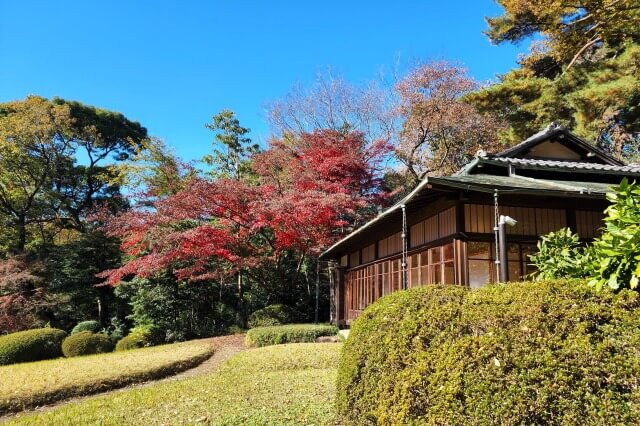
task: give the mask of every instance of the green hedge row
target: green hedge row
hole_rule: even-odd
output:
[[[534,282],[490,286],[474,291],[455,286],[428,286],[395,293],[378,301],[365,310],[353,324],[339,363],[337,406],[341,421],[351,424],[640,424],[640,295],[635,291],[596,292],[584,283],[568,282]]]
[[[258,347],[288,343],[294,343],[315,342],[318,337],[325,336],[332,336],[338,334],[338,328],[332,325],[318,324],[291,324],[287,325],[253,328],[248,331],[246,337],[246,341],[249,346]]]
[[[40,329],[35,329],[14,333],[0,337],[0,365],[5,365],[24,362],[28,362],[56,358],[62,356],[61,344],[67,335],[63,330],[52,328],[44,328]]]

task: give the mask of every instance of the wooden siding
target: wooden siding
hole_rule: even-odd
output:
[[[349,267],[352,268],[360,265],[360,253],[361,252],[357,251],[352,253],[349,255]]]
[[[532,208],[526,207],[499,206],[499,214],[509,216],[517,220],[516,226],[507,228],[507,235],[524,236],[540,236],[567,226],[566,210],[562,209]],[[492,233],[495,221],[493,206],[488,205],[468,204],[465,207],[465,231],[473,233]]]
[[[409,244],[412,249],[429,243],[436,240],[456,233],[456,207],[451,207],[415,224],[411,226],[409,231],[410,239]]]
[[[372,244],[362,249],[362,264],[367,263],[375,260],[375,252],[376,254],[375,248],[375,244]]]
[[[391,255],[396,254],[402,251],[402,240],[401,231],[377,242],[378,244],[378,253],[380,258],[386,257]]]
[[[592,211],[576,210],[576,231],[581,238],[594,238],[601,234],[601,229],[604,225],[603,221],[604,215],[602,212],[596,211]]]

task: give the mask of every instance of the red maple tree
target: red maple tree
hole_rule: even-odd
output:
[[[268,149],[252,158],[253,179],[244,180],[192,178],[183,190],[160,200],[154,200],[150,209],[148,201],[122,214],[108,219],[105,228],[110,235],[121,238],[123,250],[129,260],[121,267],[103,274],[112,285],[129,276],[147,276],[170,267],[179,279],[195,279],[215,278],[225,274],[232,274],[243,268],[255,267],[266,261],[277,261],[284,251],[296,251],[300,257],[317,254],[341,236],[336,230],[347,228],[362,216],[365,208],[385,198],[379,190],[381,162],[390,147],[383,142],[367,146],[361,133],[341,133],[330,129],[272,141]]]

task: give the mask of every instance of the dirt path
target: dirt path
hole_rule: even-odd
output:
[[[0,416],[0,424],[19,416],[51,410],[67,404],[77,403],[85,400],[119,392],[124,392],[133,389],[139,389],[165,382],[185,379],[213,372],[217,369],[219,365],[237,353],[246,349],[244,333],[226,336],[214,337],[206,340],[214,346],[214,353],[210,358],[193,368],[171,376],[156,380],[133,384],[120,388],[96,394],[62,400],[53,404],[43,406],[15,413]]]

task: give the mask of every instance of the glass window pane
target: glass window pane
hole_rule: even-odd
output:
[[[452,260],[454,259],[454,245],[452,244],[448,244],[444,246],[443,247],[443,261]]]
[[[436,263],[440,262],[441,258],[441,247],[437,247],[429,250],[431,255],[431,262],[435,264]]]
[[[520,260],[520,248],[518,244],[508,244],[508,249],[507,247],[508,255],[508,259],[511,260]]]
[[[410,278],[409,287],[419,286],[419,269],[417,268],[412,268],[410,272]]]
[[[492,259],[491,252],[491,248],[489,243],[481,242],[467,242],[467,254],[468,258],[473,259]]]
[[[444,284],[455,284],[455,274],[454,263],[452,262],[447,262],[443,264],[444,278]]]
[[[419,255],[417,254],[413,254],[415,255],[410,256],[410,260],[409,267],[414,268],[418,266],[419,264]]]
[[[468,264],[469,266],[469,286],[472,288],[477,288],[481,287],[490,281],[491,275],[491,261],[487,260],[469,260]]]
[[[430,267],[431,271],[431,282],[435,284],[439,284],[442,283],[441,264],[436,264]]]
[[[429,283],[428,268],[427,266],[422,266],[420,269],[420,285],[424,285]]]
[[[421,266],[425,266],[429,264],[428,259],[428,251],[425,251],[420,253],[420,264]]]
[[[516,262],[510,261],[509,263],[508,261],[509,277],[509,281],[517,281],[521,280],[521,271],[520,262]]]

